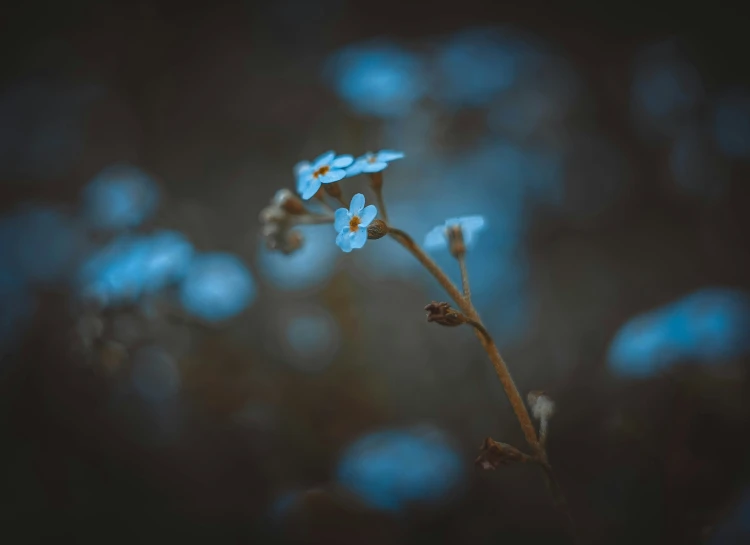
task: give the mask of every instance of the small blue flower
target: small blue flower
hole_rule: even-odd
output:
[[[354,163],[345,171],[348,178],[362,173],[373,173],[382,171],[387,167],[389,162],[404,158],[404,153],[391,150],[382,150],[376,153],[368,152],[356,159]]]
[[[363,194],[359,193],[354,195],[351,201],[349,210],[342,208],[336,210],[335,215],[334,227],[338,234],[336,240],[336,244],[345,252],[350,252],[354,249],[362,248],[368,239],[367,227],[375,218],[377,214],[377,208],[373,205],[369,205],[365,207],[365,198]]]
[[[447,248],[448,244],[447,229],[453,226],[460,226],[463,234],[464,242],[467,248],[471,245],[476,234],[485,228],[485,221],[482,216],[474,215],[447,219],[444,225],[436,226],[426,235],[424,244],[425,248],[430,249]]]
[[[346,171],[342,169],[351,165],[354,159],[351,155],[341,155],[337,156],[334,151],[330,151],[321,155],[317,158],[312,163],[305,161],[298,163],[294,168],[297,184],[297,190],[303,199],[307,200],[313,197],[320,188],[322,183],[332,183],[340,180],[346,177]]]

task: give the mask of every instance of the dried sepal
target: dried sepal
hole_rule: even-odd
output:
[[[284,188],[277,191],[272,201],[272,206],[276,206],[288,214],[297,215],[308,214],[309,212],[304,205],[303,201],[289,189]]]
[[[467,318],[462,313],[452,308],[447,302],[436,302],[434,301],[427,305],[424,310],[428,312],[427,317],[427,321],[437,323],[444,326],[453,327],[467,323]]]
[[[487,436],[480,450],[480,454],[475,461],[475,464],[485,470],[494,470],[503,465],[509,465],[515,463],[527,463],[533,461],[531,457],[518,449],[508,444],[495,441]]]
[[[446,228],[446,232],[448,240],[450,253],[452,254],[454,258],[458,259],[464,256],[466,252],[466,248],[462,228],[460,224],[454,224],[456,225],[451,225]]]
[[[388,234],[389,230],[388,225],[383,221],[378,219],[374,219],[367,228],[368,238],[374,240],[382,238]]]

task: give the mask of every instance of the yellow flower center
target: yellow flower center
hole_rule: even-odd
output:
[[[366,160],[371,164],[376,162],[377,158],[377,156],[376,155],[372,155]]]
[[[349,223],[349,227],[351,232],[356,232],[361,224],[361,220],[358,216],[354,215],[351,219]]]
[[[318,169],[313,173],[313,177],[317,179],[320,176],[324,175],[328,173],[330,169],[330,165],[324,165]]]

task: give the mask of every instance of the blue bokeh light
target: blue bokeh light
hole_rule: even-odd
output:
[[[485,28],[477,28],[462,31],[449,38],[438,48],[435,64],[437,82],[433,87],[433,93],[437,99],[447,105],[456,107],[479,106],[485,105],[499,93],[510,89],[518,80],[521,70],[531,64],[533,49],[529,43],[515,37],[508,36],[499,29]]]
[[[86,246],[85,234],[73,218],[52,207],[37,205],[26,205],[14,210],[11,214],[0,219],[0,257],[11,267],[30,283],[48,284],[65,280],[73,273],[77,261],[81,258]]]
[[[263,277],[275,287],[284,290],[303,290],[316,287],[326,281],[335,270],[337,261],[341,254],[341,250],[335,245],[336,231],[329,225],[319,225],[317,226],[306,226],[303,231],[304,243],[300,249],[289,255],[273,251],[261,245],[259,249],[258,266]]]
[[[239,314],[253,302],[256,296],[256,287],[250,271],[238,257],[225,253],[208,253],[195,256],[180,287],[180,301],[187,312],[199,318],[213,322],[229,319]]]
[[[750,353],[750,293],[726,288],[705,288],[668,305],[635,317],[626,323],[618,332],[612,342],[609,352],[610,367],[618,375],[634,377],[646,377],[659,373],[682,361],[696,361],[707,364],[720,363]]]
[[[387,118],[405,116],[417,101],[421,99],[426,90],[423,63],[419,56],[393,43],[387,42],[373,42],[349,46],[331,57],[326,65],[326,79],[355,113]]]
[[[96,175],[83,190],[84,214],[92,228],[104,230],[120,230],[139,226],[153,215],[159,202],[160,195],[158,186],[153,178],[136,167],[128,164],[118,164],[106,168]]]
[[[365,503],[374,508],[386,511],[399,511],[413,503],[436,503],[447,500],[457,489],[464,477],[464,461],[442,433],[437,430],[384,430],[364,436],[349,446],[341,456],[336,472],[338,482],[359,496]]]
[[[122,235],[93,254],[82,266],[79,272],[79,286],[82,296],[105,306],[134,302],[144,295],[154,293],[181,280],[188,272],[194,253],[191,243],[179,232],[162,230],[146,236],[136,236]]]
[[[750,93],[746,90],[735,89],[725,93],[717,99],[715,107],[714,128],[715,139],[719,149],[729,157],[734,158],[746,159],[750,158]]]
[[[683,57],[676,43],[668,41],[647,47],[636,60],[635,71],[632,84],[631,97],[633,112],[639,122],[643,127],[661,134],[671,135],[679,128],[685,116],[695,110],[703,100],[704,92],[702,80],[696,68]]]
[[[333,316],[320,306],[306,309],[297,309],[294,316],[289,317],[283,325],[284,337],[283,345],[286,353],[288,363],[297,369],[308,372],[315,372],[326,368],[332,361],[338,349],[340,342],[340,329]]]

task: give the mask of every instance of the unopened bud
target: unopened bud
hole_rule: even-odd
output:
[[[553,416],[555,409],[555,403],[544,391],[538,390],[529,392],[527,396],[527,400],[535,419],[542,421],[548,421]]]
[[[388,225],[382,220],[377,219],[369,223],[371,224],[367,227],[368,239],[374,240],[379,239],[387,235],[389,231]]]
[[[276,205],[270,205],[261,210],[259,217],[260,223],[267,224],[275,222],[280,222],[286,219],[286,212]]]
[[[337,181],[332,183],[323,184],[322,186],[327,194],[337,199],[340,199],[342,192],[340,186]]]
[[[459,258],[465,256],[466,249],[462,229],[460,225],[451,225],[446,228],[450,251],[454,258]]]
[[[475,464],[486,470],[493,470],[502,465],[508,465],[514,463],[526,463],[532,460],[532,458],[511,445],[495,441],[489,437],[485,439],[480,451],[480,454],[475,461]]]
[[[280,189],[274,196],[272,203],[290,214],[297,215],[308,213],[301,199],[298,197],[288,189]]]
[[[370,173],[370,179],[372,188],[377,191],[381,189],[383,185],[383,175],[382,171]]]
[[[452,327],[461,325],[467,323],[467,318],[462,314],[449,306],[449,304],[445,302],[433,302],[424,307],[427,312],[428,310],[427,319],[428,322],[434,322],[444,326]]]

